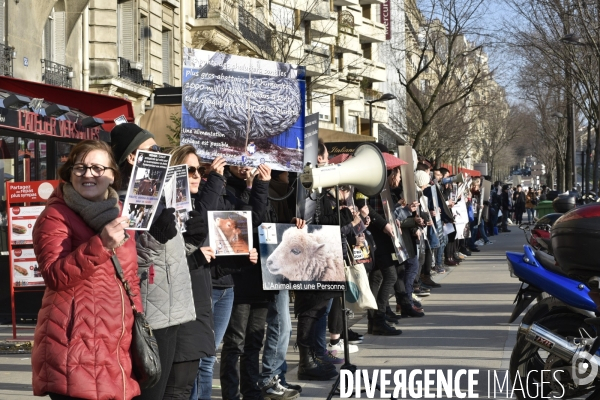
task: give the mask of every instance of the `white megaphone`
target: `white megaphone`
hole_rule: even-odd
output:
[[[383,190],[387,176],[385,162],[380,150],[374,144],[366,142],[361,144],[355,149],[354,156],[343,163],[330,165],[319,168],[314,168],[309,165],[305,166],[303,173],[300,176],[301,183],[307,189],[316,190],[320,191],[324,188],[333,187],[337,185],[352,185],[365,196],[370,197],[377,195]]]

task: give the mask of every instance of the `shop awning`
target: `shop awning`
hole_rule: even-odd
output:
[[[329,130],[320,128],[318,135],[321,140],[326,143],[339,142],[364,142],[366,141],[375,142],[376,138],[371,136],[355,134],[338,131]]]
[[[445,164],[443,163],[442,162],[441,167],[447,168],[450,172],[451,175],[454,175],[458,173],[465,173],[471,176],[472,177],[476,177],[481,176],[481,172],[475,170],[459,167],[458,169],[449,164]]]
[[[70,107],[76,108],[85,114],[103,119],[105,122],[102,127],[106,131],[110,132],[115,125],[113,120],[122,115],[126,118],[128,122],[134,122],[135,118],[131,102],[120,98],[89,92],[45,84],[37,82],[22,80],[5,76],[0,76],[0,88],[9,91],[33,98],[43,98],[48,101]]]

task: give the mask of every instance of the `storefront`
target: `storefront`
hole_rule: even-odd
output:
[[[0,189],[0,320],[6,320],[11,316],[8,247],[6,197],[6,182],[22,182],[57,179],[57,171],[64,162],[72,147],[81,140],[88,139],[110,141],[109,131],[115,126],[114,119],[121,117],[130,122],[134,121],[133,109],[130,102],[118,98],[0,76],[0,176],[3,180]],[[22,318],[35,318],[40,305],[42,292],[29,293],[21,291],[16,299],[17,307],[17,317]]]

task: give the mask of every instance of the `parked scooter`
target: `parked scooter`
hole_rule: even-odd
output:
[[[556,397],[565,399],[574,398],[595,399],[600,398],[600,339],[597,333],[600,329],[600,321],[598,309],[600,305],[600,265],[594,252],[600,243],[600,202],[571,210],[556,221],[551,231],[552,248],[556,258],[556,262],[549,256],[526,245],[524,254],[508,252],[507,256],[511,273],[518,276],[524,283],[519,291],[511,320],[512,322],[542,291],[554,296],[543,300],[528,311],[519,329],[517,340],[510,361],[510,371],[514,386],[518,380],[524,390],[514,392],[519,399]]]

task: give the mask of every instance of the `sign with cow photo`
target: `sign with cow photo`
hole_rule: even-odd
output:
[[[259,227],[259,240],[263,282],[263,290],[279,290],[283,289],[298,290],[345,290],[345,277],[340,228],[336,226],[306,225],[302,230],[291,224],[262,223]]]
[[[215,256],[248,255],[253,245],[252,240],[252,230],[251,211],[207,211],[209,234],[209,246],[215,250]]]

